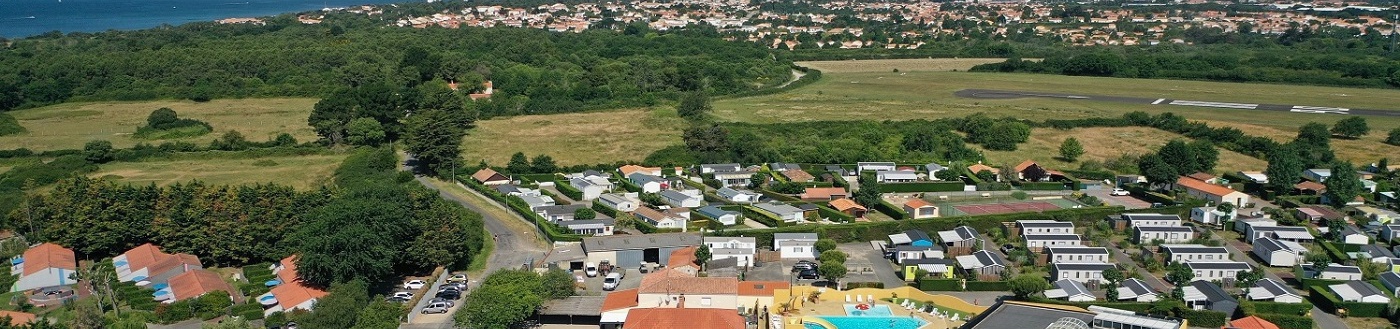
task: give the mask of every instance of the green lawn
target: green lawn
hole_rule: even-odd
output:
[[[101,165],[99,170],[88,176],[135,184],[146,184],[167,185],[177,183],[186,183],[196,179],[212,185],[235,185],[249,183],[274,183],[288,185],[301,190],[316,188],[326,184],[336,168],[347,155],[332,154],[332,155],[281,156],[240,159],[228,159],[216,157],[199,157],[164,159],[133,162],[115,162]]]
[[[268,98],[264,99],[222,99],[202,103],[180,100],[161,100],[157,101],[68,103],[10,112],[28,132],[0,137],[0,150],[22,147],[37,151],[60,149],[78,149],[89,140],[109,140],[118,148],[129,147],[139,142],[157,144],[164,141],[146,141],[132,136],[140,126],[145,125],[147,116],[155,109],[166,107],[176,110],[180,117],[206,121],[214,128],[212,133],[176,140],[206,144],[229,130],[238,131],[251,141],[270,140],[279,133],[289,133],[301,141],[315,140],[316,136],[306,120],[317,99],[303,98]]]

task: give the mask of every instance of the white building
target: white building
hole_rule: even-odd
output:
[[[1144,213],[1126,213],[1121,215],[1121,220],[1126,221],[1129,227],[1160,226],[1182,226],[1182,221],[1178,215],[1170,214]]]
[[[1047,260],[1052,263],[1107,263],[1109,260],[1109,253],[1107,249],[1103,247],[1051,247],[1046,248]]]
[[[1198,207],[1192,208],[1191,215],[1191,221],[1204,224],[1212,225],[1217,227],[1223,225],[1225,221],[1236,218],[1238,212],[1233,209],[1228,213],[1217,210],[1216,207]]]
[[[1389,299],[1383,291],[1367,282],[1361,281],[1350,281],[1345,283],[1329,285],[1328,289],[1338,296],[1343,302],[1378,303],[1388,303]]]
[[[612,209],[623,212],[629,212],[636,211],[640,203],[640,202],[636,193],[629,193],[625,194],[602,194],[596,201]]]
[[[742,268],[752,266],[754,258],[757,252],[757,242],[755,237],[705,237],[702,242],[711,249],[712,261],[726,259],[736,259],[737,266]]]
[[[638,208],[633,214],[638,218],[658,228],[675,229],[679,229],[683,232],[688,229],[689,214],[688,210],[682,211],[678,209],[669,209],[665,212],[647,207],[643,206]]]
[[[1353,266],[1346,266],[1334,263],[1330,264],[1317,275],[1317,278],[1333,280],[1362,280],[1363,276],[1362,272],[1359,267]]]
[[[1082,246],[1081,237],[1076,234],[1027,234],[1023,236],[1027,247],[1030,251],[1039,252],[1044,248],[1062,246]]]
[[[773,251],[779,251],[781,259],[813,259],[817,257],[814,246],[819,236],[815,233],[776,233],[772,235],[774,239],[773,246]]]
[[[722,187],[716,191],[716,195],[728,201],[738,203],[752,203],[757,202],[762,198],[761,194],[750,191],[733,189],[729,187]]]
[[[1121,287],[1117,288],[1119,294],[1118,299],[1121,301],[1154,302],[1160,299],[1160,294],[1143,281],[1135,278],[1129,278],[1121,282]]]
[[[1284,303],[1302,303],[1303,297],[1294,290],[1281,282],[1266,278],[1257,281],[1253,287],[1249,290],[1249,300]]]
[[[892,162],[857,162],[857,171],[893,171],[897,170],[896,164]]]
[[[1021,235],[1034,234],[1074,234],[1074,224],[1071,222],[1063,222],[1051,220],[1019,220],[1016,222]]]
[[[915,182],[918,178],[917,173],[909,171],[879,171],[876,175],[878,183],[894,183]]]
[[[1246,262],[1222,261],[1214,261],[1212,262],[1188,262],[1184,264],[1195,274],[1194,279],[1207,281],[1222,280],[1235,280],[1237,272],[1248,271],[1252,269]]]
[[[1057,281],[1062,280],[1071,280],[1086,283],[1104,280],[1102,275],[1105,270],[1112,268],[1116,268],[1116,265],[1107,263],[1055,263],[1052,268],[1051,275],[1051,280]]]
[[[1281,241],[1266,237],[1254,240],[1252,250],[1255,255],[1264,261],[1268,266],[1279,267],[1290,267],[1302,263],[1307,249],[1299,244],[1289,241]]]
[[[1189,242],[1195,238],[1195,233],[1191,228],[1182,226],[1139,226],[1133,228],[1133,237],[1136,243],[1144,244],[1159,240],[1165,243],[1184,243]]]
[[[657,194],[659,195],[664,202],[674,207],[697,208],[703,205],[703,197],[700,196],[701,192],[698,190],[685,190],[681,191],[675,190],[664,190]]]
[[[670,188],[667,180],[658,176],[654,176],[639,172],[635,172],[627,177],[630,182],[640,188],[644,193],[658,193],[663,189]]]
[[[1096,301],[1097,297],[1086,288],[1081,282],[1067,279],[1062,279],[1052,283],[1053,289],[1046,290],[1044,293],[1047,298],[1064,300],[1072,302],[1089,302]]]
[[[1182,263],[1196,261],[1226,261],[1230,259],[1230,254],[1225,247],[1214,247],[1197,244],[1179,244],[1175,245],[1165,245],[1159,246],[1159,250],[1164,254],[1164,263],[1178,262]]]
[[[602,177],[592,176],[594,177],[583,177],[570,179],[570,186],[582,192],[582,201],[594,200],[604,193],[610,191],[613,187],[613,183],[607,179]]]
[[[800,209],[784,203],[760,203],[753,205],[758,209],[771,215],[785,222],[799,222],[804,220],[804,211]]]
[[[11,260],[11,274],[17,278],[10,291],[16,292],[71,285],[77,283],[71,276],[77,273],[77,262],[74,251],[52,243],[41,243],[26,250],[22,255]]]

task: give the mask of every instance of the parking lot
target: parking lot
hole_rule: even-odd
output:
[[[465,297],[466,291],[463,291],[463,297],[453,301],[454,305],[445,313],[435,314],[426,314],[420,313],[414,314],[411,323],[417,324],[428,323],[452,323],[451,317],[465,301]],[[439,285],[433,285],[433,278],[421,277],[410,277],[404,281],[415,279],[423,280],[428,283],[422,290],[412,292],[416,295],[423,294],[423,299],[430,300],[436,295]],[[468,290],[476,288],[479,283],[474,279],[468,281]],[[408,289],[404,289],[400,286],[394,291],[408,291]]]
[[[604,275],[600,274],[595,277],[587,277],[583,270],[570,272],[576,279],[582,276],[584,288],[578,293],[581,295],[593,295],[606,294],[603,288]],[[644,275],[637,268],[626,269],[620,284],[616,290],[634,289],[639,287],[641,279]],[[615,270],[623,270],[619,268]]]
[[[1151,203],[1131,196],[1114,196],[1110,194],[1112,190],[1095,190],[1093,191],[1086,191],[1086,194],[1093,196],[1106,203],[1113,206],[1122,206],[1128,209],[1143,209],[1151,207]]]
[[[875,250],[867,243],[849,243],[838,245],[838,249],[849,255],[846,264],[850,267],[855,267],[859,265],[868,265],[873,271],[862,273],[850,270],[846,276],[838,282],[884,282],[887,287],[897,287],[905,284],[899,280],[890,262],[882,256],[880,252]],[[796,285],[810,285],[814,282],[823,280],[799,280],[796,275],[791,269],[801,259],[784,259],[778,262],[769,262],[750,268],[745,279],[751,281],[786,281]]]

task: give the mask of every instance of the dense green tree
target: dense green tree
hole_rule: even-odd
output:
[[[562,269],[551,269],[543,274],[541,278],[542,296],[548,299],[556,299],[568,297],[574,295],[575,278],[569,272]]]
[[[386,141],[387,135],[379,121],[369,118],[362,117],[350,121],[346,126],[346,141],[353,145],[361,145],[376,146]]]
[[[1260,269],[1250,269],[1252,270],[1236,272],[1236,285],[1244,288],[1244,294],[1248,295],[1251,287],[1258,281],[1264,278],[1264,272]]]
[[[369,302],[367,306],[358,314],[355,324],[351,329],[381,329],[398,328],[401,322],[400,320],[403,315],[403,306],[399,304],[380,298],[375,298]]]
[[[1059,154],[1062,159],[1071,162],[1077,161],[1078,158],[1085,153],[1084,148],[1076,138],[1070,137],[1063,141],[1059,148]]]
[[[1392,145],[1400,146],[1400,128],[1394,128],[1388,133],[1385,143]]]
[[[1350,162],[1334,162],[1330,168],[1332,175],[1322,183],[1328,188],[1324,195],[1333,206],[1342,207],[1364,191],[1355,169]]]
[[[1305,257],[1305,261],[1313,265],[1313,269],[1319,272],[1324,271],[1333,260],[1327,253],[1323,252],[1309,252]]]
[[[1179,299],[1183,295],[1183,291],[1182,287],[1190,283],[1194,278],[1194,274],[1189,267],[1179,262],[1174,261],[1166,267],[1167,274],[1164,279],[1175,286],[1172,292],[1172,299]]]
[[[1320,147],[1329,147],[1331,134],[1325,124],[1311,122],[1300,127],[1299,132],[1295,139],[1301,146]]]
[[[858,180],[859,187],[854,193],[852,197],[854,201],[870,209],[874,209],[875,205],[882,202],[880,184],[876,179],[875,175],[870,173],[863,173]]]
[[[824,279],[833,282],[838,282],[847,275],[847,269],[845,263],[833,262],[823,262],[817,266],[817,273]]]
[[[558,168],[553,159],[549,155],[541,154],[532,158],[530,166],[531,166],[533,172],[538,173],[554,173],[558,171]]]
[[[1044,278],[1036,275],[1028,274],[1022,274],[1008,280],[1007,284],[1011,292],[1019,299],[1024,300],[1034,295],[1042,293],[1050,287]]]
[[[681,96],[677,111],[680,117],[695,121],[702,121],[706,120],[712,111],[712,107],[710,103],[709,96],[703,92],[696,91],[685,93]]]
[[[728,159],[730,152],[729,131],[717,124],[706,126],[693,126],[683,131],[682,137],[687,149],[697,155],[702,162],[722,162]]]
[[[523,152],[516,152],[511,157],[506,167],[506,171],[511,174],[525,174],[533,172],[533,170],[526,156]]]
[[[88,142],[84,145],[83,152],[85,158],[88,162],[97,163],[105,163],[113,159],[113,153],[112,142],[105,140],[94,140]]]
[[[1370,132],[1370,128],[1367,124],[1365,118],[1358,116],[1353,116],[1337,121],[1331,129],[1330,132],[1334,135],[1340,136],[1346,138],[1355,139],[1364,136]]]
[[[1157,185],[1162,185],[1174,182],[1181,174],[1176,167],[1169,164],[1160,156],[1156,154],[1146,154],[1139,159],[1138,166],[1139,173],[1145,177],[1150,184]]]
[[[179,120],[178,115],[173,109],[163,107],[153,111],[148,115],[147,122],[147,126],[157,129],[166,129],[167,126],[175,123]]]
[[[454,122],[455,118],[452,114],[442,110],[427,110],[416,113],[406,120],[404,142],[406,150],[416,158],[419,168],[440,176],[446,175],[454,164],[460,163],[460,146],[466,130],[459,124]]]
[[[352,280],[331,285],[327,296],[321,298],[317,301],[315,309],[298,323],[300,327],[311,329],[351,328],[355,326],[362,311],[369,305],[368,286],[364,281]]]
[[[981,180],[987,182],[994,181],[996,176],[992,171],[983,169],[985,170],[978,171],[975,175]]]
[[[1196,156],[1193,148],[1189,146],[1186,142],[1180,139],[1173,139],[1158,149],[1157,156],[1166,163],[1178,174],[1189,174],[1197,172],[1198,168],[1196,161]]]
[[[831,262],[838,263],[845,263],[847,259],[847,255],[841,250],[830,250],[824,251],[819,254],[818,259],[821,263]]]
[[[327,286],[334,282],[343,282],[360,279],[370,282],[385,282],[394,274],[393,268],[400,255],[400,245],[410,240],[412,231],[404,223],[411,222],[411,216],[402,197],[396,197],[388,194],[403,191],[389,191],[384,193],[368,193],[362,196],[340,198],[306,215],[305,223],[297,232],[301,245],[301,254],[298,264],[298,273],[305,282],[315,285]]]
[[[1194,172],[1210,172],[1215,168],[1219,160],[1219,151],[1215,148],[1214,144],[1207,140],[1202,139],[1193,141],[1188,145],[1194,158],[1193,165]]]
[[[836,249],[837,244],[834,240],[828,239],[818,239],[814,244],[814,249],[819,255],[824,252]]]
[[[596,212],[589,208],[579,208],[574,213],[574,220],[591,220],[596,218]]]
[[[696,265],[701,266],[702,269],[706,268],[706,264],[712,259],[712,254],[710,248],[706,245],[701,245],[695,250],[694,254]]]
[[[1264,173],[1270,178],[1267,185],[1276,193],[1286,193],[1292,189],[1294,185],[1301,179],[1302,173],[1305,169],[1303,161],[1296,150],[1296,147],[1291,142],[1268,154],[1266,159],[1268,163]]]
[[[556,284],[544,285],[540,276],[532,272],[516,270],[501,270],[487,276],[480,287],[472,290],[464,300],[464,306],[453,316],[455,324],[460,327],[484,329],[505,329],[514,328],[533,315],[546,298],[542,295],[548,291],[554,291],[558,288]]]

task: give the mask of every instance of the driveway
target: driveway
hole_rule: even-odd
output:
[[[1131,196],[1115,196],[1111,195],[1111,191],[1099,190],[1094,191],[1087,191],[1086,194],[1093,196],[1106,203],[1112,206],[1121,206],[1128,210],[1143,209],[1151,207],[1151,203]]]
[[[1134,266],[1138,274],[1144,278],[1143,281],[1159,292],[1169,292],[1173,290],[1174,286],[1166,282],[1161,278],[1146,270],[1144,266]],[[1113,255],[1117,263],[1122,264],[1138,264],[1128,256],[1125,250],[1118,246],[1112,246],[1116,249]]]

